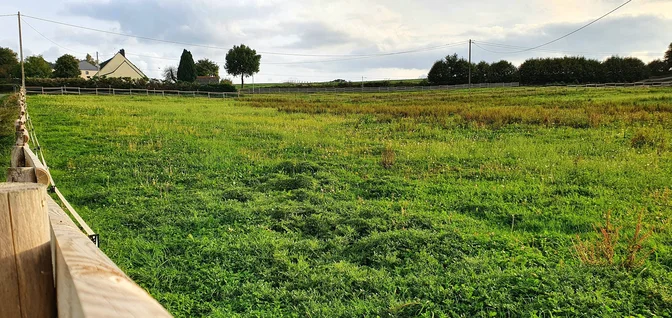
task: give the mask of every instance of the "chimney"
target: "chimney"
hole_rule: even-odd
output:
[[[123,49],[122,48],[119,52],[121,55],[125,57],[125,50]]]

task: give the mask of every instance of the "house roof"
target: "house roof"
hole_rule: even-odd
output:
[[[111,58],[104,61],[99,64],[100,68],[102,69],[118,54],[120,54],[125,57],[125,49],[122,48],[118,53],[111,57]]]
[[[79,70],[92,71],[97,71],[98,69],[97,67],[91,64],[85,60],[81,60],[83,61],[79,61]]]
[[[120,51],[111,58],[101,63],[100,64],[100,76],[105,76],[114,72],[118,69],[124,64],[126,64],[130,65],[132,69],[133,69],[137,72],[144,77],[147,77],[142,71],[129,60],[125,57],[125,51],[126,50],[122,49]],[[105,66],[113,59],[118,55],[122,56],[124,61],[113,70],[104,70]],[[102,72],[105,71],[104,73]]]

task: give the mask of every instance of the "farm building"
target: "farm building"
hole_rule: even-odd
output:
[[[104,77],[128,77],[134,79],[146,78],[147,76],[129,60],[126,58],[124,49],[122,49],[116,54],[112,58],[105,61],[100,64],[100,70],[97,76]]]
[[[201,84],[218,84],[219,82],[219,77],[217,76],[197,76],[196,81],[196,83]]]

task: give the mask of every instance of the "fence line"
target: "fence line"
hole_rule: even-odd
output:
[[[190,97],[224,98],[239,97],[239,92],[217,92],[195,91],[164,90],[148,89],[130,89],[108,88],[92,88],[70,87],[65,86],[61,87],[26,87],[26,94],[60,95],[124,95],[147,96],[167,96]]]
[[[372,93],[381,92],[392,92],[415,91],[443,90],[464,89],[472,88],[476,89],[481,88],[510,87],[518,87],[521,85],[517,82],[513,82],[509,83],[489,83],[473,84],[447,85],[425,86],[398,86],[376,87],[319,87],[297,88],[255,88],[254,91],[248,89],[243,91],[246,93],[260,94],[279,93],[312,93],[335,92],[342,93],[349,92],[368,92]]]
[[[636,82],[634,83],[614,83],[592,84],[570,85],[563,85],[560,87],[582,87],[589,88],[612,87],[672,87],[672,82]],[[555,86],[553,85],[547,85],[550,86]]]
[[[366,87],[321,87],[299,88],[255,88],[254,91],[247,89],[237,92],[218,92],[140,89],[98,88],[64,87],[26,87],[25,94],[62,95],[119,95],[142,96],[165,96],[216,98],[226,98],[239,97],[241,92],[248,94],[302,93],[354,93],[361,92],[374,93],[424,91],[491,88],[512,87],[522,87],[518,81],[509,83],[488,83],[472,84],[423,86]],[[613,83],[568,85],[545,85],[544,87],[596,88],[609,87],[672,87],[672,82],[636,82],[634,83]]]

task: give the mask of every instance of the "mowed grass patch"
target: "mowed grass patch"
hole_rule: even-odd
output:
[[[180,98],[63,96],[30,96],[27,103],[57,185],[102,238],[102,248],[119,266],[177,316],[321,316],[336,317],[369,316],[398,317],[423,316],[668,316],[672,301],[669,217],[672,164],[669,147],[654,141],[671,137],[667,112],[671,90],[536,90],[536,95],[527,90],[482,90],[469,97],[466,92],[399,94],[284,95],[256,96],[236,101]],[[656,233],[645,244],[656,252],[637,270],[583,265],[574,254],[573,240],[595,238],[593,227],[608,211],[627,237],[641,209],[645,210],[644,223]],[[461,105],[462,115],[476,109],[519,107],[526,114],[548,106],[584,118],[586,108],[607,115],[612,107],[619,109],[598,125],[553,125],[526,120],[495,123],[465,120],[459,112],[417,116],[410,114],[447,103]],[[645,105],[636,121],[620,110],[634,103]],[[384,165],[381,158],[393,151],[393,164]]]

